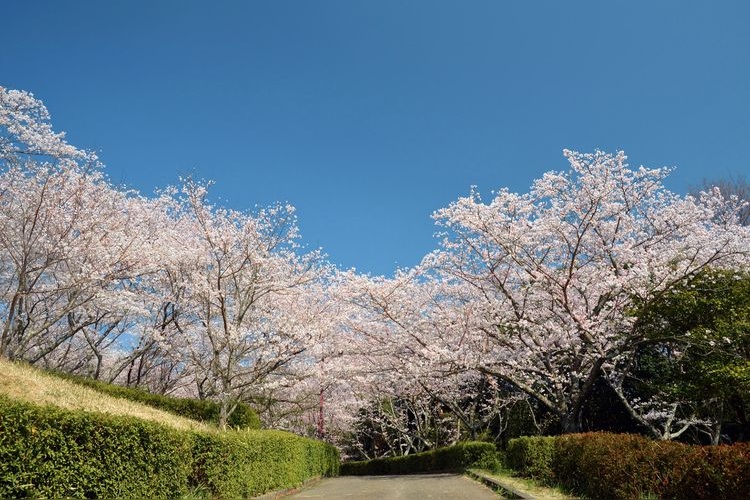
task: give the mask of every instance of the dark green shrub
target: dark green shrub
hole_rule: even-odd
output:
[[[504,453],[496,450],[494,453],[484,453],[477,459],[470,464],[470,468],[480,469],[494,472],[498,472],[504,467],[505,459]]]
[[[191,472],[191,441],[187,435],[160,425],[133,418],[57,409],[12,401],[0,395],[0,498],[34,496],[59,497],[157,497],[178,496],[187,492],[188,478]]]
[[[429,472],[462,470],[474,466],[485,468],[497,468],[499,464],[498,456],[494,445],[486,442],[467,442],[421,453],[398,457],[380,458],[367,461],[353,462],[346,462],[341,465],[341,475],[374,475],[397,474],[409,474]]]
[[[549,484],[553,483],[554,477],[552,466],[556,438],[552,437],[536,437],[523,437],[510,440],[507,447],[506,454],[506,465],[524,475],[540,480]]]
[[[199,421],[219,423],[220,405],[214,401],[185,398],[179,398],[150,393],[141,389],[125,387],[81,376],[59,372],[53,372],[54,375],[77,384],[88,387],[108,395],[137,402],[184,417]],[[227,422],[232,428],[251,429],[259,429],[261,426],[259,417],[253,409],[244,403],[239,403]]]

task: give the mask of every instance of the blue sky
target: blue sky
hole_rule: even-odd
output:
[[[747,1],[525,1],[232,1],[4,1],[0,46],[0,85],[31,91],[49,107],[56,129],[66,131],[72,144],[99,151],[111,179],[149,193],[188,174],[217,181],[212,196],[238,210],[285,200],[296,205],[306,245],[323,248],[336,264],[378,274],[390,274],[396,265],[411,266],[436,245],[430,214],[477,186],[485,195],[502,186],[523,192],[543,171],[565,169],[562,149],[627,151],[632,165],[677,166],[667,185],[680,193],[703,179],[750,173],[746,151],[750,144],[750,5]]]

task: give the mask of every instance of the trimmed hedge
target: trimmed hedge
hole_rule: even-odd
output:
[[[510,440],[506,452],[506,456],[505,465],[519,472],[524,475],[549,483],[553,480],[552,466],[556,437],[521,437]]]
[[[81,376],[60,372],[50,372],[54,375],[77,384],[91,388],[108,395],[137,402],[184,417],[199,421],[219,423],[220,405],[214,401],[185,398],[179,398],[150,393],[142,389],[125,387]],[[228,425],[234,428],[249,429],[261,429],[261,423],[257,413],[249,406],[243,403],[238,403],[237,409],[229,416]]]
[[[193,487],[206,487],[213,497],[244,498],[254,496],[269,491],[300,485],[307,479],[319,476],[338,476],[339,460],[337,449],[322,442],[303,438],[281,431],[243,431],[236,433],[197,434],[195,444]]]
[[[157,497],[178,496],[187,493],[188,481],[191,471],[191,442],[178,431],[153,423],[130,417],[119,417],[95,413],[75,412],[12,401],[0,395],[0,498],[33,496],[50,497]]]
[[[660,498],[694,499],[699,498],[750,499],[750,443],[714,446],[701,446],[655,441],[637,435],[602,433],[586,433],[543,438],[520,438],[509,442],[507,453],[509,466],[524,475],[531,476],[551,485],[559,485],[575,493],[593,498],[637,498],[650,495]]]
[[[499,459],[494,445],[486,442],[465,442],[452,446],[436,449],[426,452],[397,457],[379,458],[366,461],[346,462],[341,465],[341,475],[373,475],[406,474],[445,471],[463,470],[473,466],[492,470],[499,467]]]
[[[177,497],[200,491],[214,497],[241,497],[259,494],[269,490],[298,486],[306,479],[317,476],[337,474],[339,464],[338,451],[330,445],[284,432],[255,430],[216,432],[179,431],[162,425],[134,418],[67,410],[15,401],[0,395],[0,497],[72,497],[83,498],[106,497]]]

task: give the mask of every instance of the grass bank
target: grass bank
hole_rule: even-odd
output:
[[[249,429],[221,431],[212,425],[195,421],[122,398],[116,398],[24,365],[0,361],[0,498],[37,497],[109,498],[124,497],[198,497],[245,498],[269,491],[299,486],[312,477],[337,475],[339,466],[338,451],[328,444],[279,431]]]
[[[0,359],[0,393],[13,400],[22,401],[38,405],[49,405],[68,410],[77,410],[112,415],[127,416],[158,423],[180,430],[209,430],[215,426],[175,415],[173,413],[157,409],[147,405],[122,398],[110,396],[92,388],[80,385],[25,364]]]

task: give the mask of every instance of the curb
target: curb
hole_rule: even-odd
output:
[[[274,500],[282,498],[299,492],[306,488],[313,486],[320,482],[325,477],[319,476],[304,481],[301,486],[267,492],[259,496],[252,497],[253,500]]]
[[[537,498],[525,492],[520,491],[496,479],[472,470],[466,470],[466,474],[470,477],[482,483],[501,494],[506,498],[510,499],[527,500],[535,500]]]

